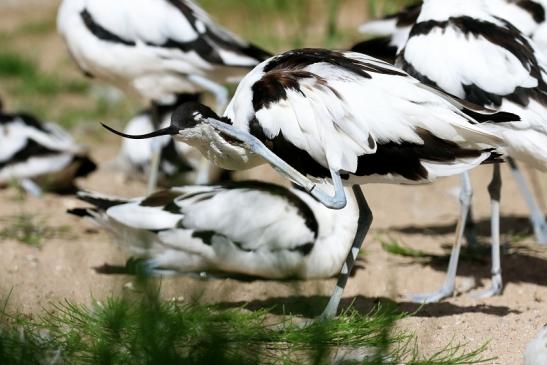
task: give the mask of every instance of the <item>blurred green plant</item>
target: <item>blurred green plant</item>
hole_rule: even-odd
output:
[[[147,364],[239,364],[330,364],[342,354],[359,353],[361,358],[348,360],[342,363],[439,365],[476,364],[492,361],[481,357],[485,346],[466,352],[463,346],[450,344],[430,357],[420,357],[414,336],[393,331],[393,324],[404,316],[390,307],[378,307],[364,315],[351,311],[342,314],[334,320],[315,322],[306,326],[291,323],[292,317],[279,324],[264,310],[252,312],[242,309],[219,310],[212,306],[180,304],[174,301],[164,302],[145,296],[138,299],[109,299],[86,306],[65,302],[39,317],[31,318],[21,314],[8,314],[5,309],[0,314],[0,363],[5,364]]]
[[[402,7],[417,3],[421,0],[368,0],[369,8],[369,14],[373,17],[379,17],[394,13],[400,10]]]
[[[385,252],[398,256],[417,259],[424,264],[433,264],[435,263],[444,264],[449,262],[452,246],[453,245],[443,245],[443,249],[447,252],[445,254],[439,255],[426,252],[421,250],[417,250],[401,244],[389,236],[387,239],[380,239],[380,242]],[[476,246],[462,246],[460,253],[460,262],[469,262],[484,265],[488,260],[491,249],[489,245],[480,244]]]
[[[16,81],[12,90],[17,94],[21,94],[31,96],[40,96],[47,95],[51,97],[63,92],[65,93],[82,94],[88,92],[88,84],[79,80],[65,80],[61,77],[42,72],[35,63],[19,54],[5,49],[0,49],[0,78]]]
[[[0,229],[0,240],[6,240],[8,239],[16,241],[32,246],[40,246],[44,240],[56,238],[71,238],[70,227],[66,226],[54,227],[48,226],[46,220],[40,219],[35,215],[24,213],[16,215],[0,219],[0,223],[3,223],[4,227]]]
[[[399,243],[395,239],[391,237],[387,237],[386,239],[380,239],[381,247],[387,252],[396,255],[404,257],[419,258],[426,258],[431,256],[423,251],[414,249],[406,246],[404,246]]]

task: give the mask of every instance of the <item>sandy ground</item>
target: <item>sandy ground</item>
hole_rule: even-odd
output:
[[[502,296],[478,301],[466,293],[437,304],[426,305],[415,315],[400,322],[400,327],[416,332],[422,350],[431,354],[451,341],[467,343],[469,350],[491,340],[485,356],[498,358],[492,364],[520,364],[525,344],[547,320],[547,249],[534,243],[526,217],[526,207],[517,190],[507,168],[503,168],[504,178],[502,209],[503,214],[502,227],[504,241],[512,241],[513,245],[503,257],[505,290]],[[36,313],[56,302],[67,299],[81,303],[89,303],[91,296],[100,299],[108,295],[122,293],[132,277],[99,275],[92,269],[105,263],[120,264],[125,262],[126,256],[111,244],[104,233],[90,230],[88,224],[65,214],[66,209],[80,205],[74,198],[48,195],[42,199],[28,198],[21,201],[15,188],[0,191],[0,230],[7,225],[6,218],[23,213],[34,214],[50,227],[69,226],[69,232],[61,237],[45,240],[40,247],[32,247],[13,241],[0,239],[0,298],[11,290],[10,307],[28,313]],[[350,303],[366,314],[382,297],[394,300],[402,310],[413,312],[419,307],[408,302],[405,294],[432,291],[442,283],[446,263],[430,263],[388,254],[381,248],[380,241],[392,238],[410,247],[437,254],[445,253],[443,246],[451,244],[458,208],[457,200],[458,178],[444,180],[434,185],[419,187],[369,186],[363,187],[375,215],[375,220],[364,246],[365,255],[356,274],[349,282],[343,303],[346,308]],[[334,285],[334,280],[299,282],[254,281],[244,282],[228,279],[201,280],[192,278],[165,279],[162,284],[163,295],[206,303],[223,303],[228,306],[247,305],[249,309],[277,306],[276,310],[311,316],[319,313]],[[28,7],[19,8],[20,1],[0,0],[0,30],[6,32],[17,27],[19,19],[40,19],[41,13],[54,14],[56,1],[25,1]],[[113,171],[103,169],[80,184],[83,188],[125,196],[138,196],[146,189],[141,183],[128,183]],[[490,167],[485,167],[473,172],[472,179],[476,190],[474,204],[480,238],[487,243],[489,202],[485,188],[490,176]],[[103,162],[111,160],[116,154],[119,140],[102,132],[95,123],[78,129],[80,138],[86,135],[96,161]],[[467,283],[471,277],[476,280],[478,289],[489,285],[489,259],[487,255],[482,262],[462,262],[459,269],[458,283]],[[33,47],[38,53],[47,49],[42,66],[47,69],[58,66],[60,54],[65,64],[70,64],[59,40],[54,38],[19,47]],[[250,176],[283,180],[268,169],[250,172]],[[544,174],[541,183],[547,192],[547,180]],[[69,72],[78,74],[73,67]]]
[[[492,364],[519,364],[524,345],[547,320],[547,280],[545,276],[547,250],[534,243],[532,237],[522,238],[522,233],[530,233],[526,218],[526,209],[506,168],[504,170],[503,230],[505,241],[512,238],[520,241],[503,256],[505,290],[502,296],[478,301],[466,293],[437,304],[427,305],[416,315],[401,322],[401,327],[416,332],[423,351],[432,352],[452,341],[467,343],[470,349],[491,340],[486,355],[498,357]],[[110,294],[121,293],[132,277],[99,275],[92,269],[105,263],[124,264],[126,256],[112,245],[105,234],[91,230],[89,225],[65,214],[65,209],[80,205],[74,198],[49,195],[42,199],[26,198],[23,202],[17,199],[17,191],[12,188],[0,192],[0,219],[24,212],[37,215],[49,226],[70,226],[70,231],[62,237],[44,241],[38,248],[11,241],[0,242],[0,294],[11,290],[10,307],[33,314],[64,298],[88,304],[91,296],[100,299]],[[366,186],[364,190],[375,214],[373,227],[365,242],[365,255],[356,274],[349,282],[343,305],[354,303],[354,307],[366,313],[382,298],[393,299],[404,311],[414,311],[418,306],[407,302],[406,293],[432,291],[442,282],[446,263],[424,264],[415,259],[402,258],[386,253],[379,242],[390,237],[411,247],[434,253],[444,253],[442,245],[450,243],[458,207],[456,198],[458,178],[423,187]],[[203,280],[185,277],[164,280],[162,284],[163,296],[205,303],[222,303],[228,306],[247,305],[249,309],[277,306],[276,310],[311,316],[320,312],[334,284],[334,280],[299,282],[254,281],[245,282],[229,279]],[[145,190],[141,183],[127,183],[115,172],[104,169],[80,184],[83,188],[126,196],[137,196]],[[486,166],[473,173],[473,182],[476,189],[475,206],[480,238],[486,242],[488,231],[488,199],[483,187],[488,183],[490,169]],[[460,283],[475,279],[479,288],[489,285],[489,260],[487,255],[482,262],[462,262],[458,279]],[[93,153],[98,161],[107,161],[115,155],[118,141],[108,137],[106,147]],[[265,168],[249,174],[280,180],[274,173]]]

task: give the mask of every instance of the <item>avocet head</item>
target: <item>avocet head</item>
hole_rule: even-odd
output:
[[[250,168],[265,162],[251,152],[243,147],[243,145],[236,139],[230,137],[219,130],[219,126],[232,124],[228,118],[221,118],[212,110],[208,107],[202,104],[194,102],[189,102],[179,106],[171,116],[171,124],[167,127],[147,134],[139,135],[129,135],[115,130],[103,124],[105,128],[114,133],[125,138],[136,139],[145,139],[168,135],[171,135],[176,140],[190,145],[200,150],[203,155],[212,162],[220,167],[231,170],[238,170]]]

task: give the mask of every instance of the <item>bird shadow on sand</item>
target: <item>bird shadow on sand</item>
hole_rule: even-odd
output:
[[[368,314],[380,305],[385,306],[398,308],[401,312],[410,313],[416,317],[423,317],[427,318],[436,317],[443,317],[466,313],[480,313],[502,317],[511,314],[521,313],[506,306],[498,306],[482,304],[470,306],[460,306],[447,302],[434,303],[424,305],[408,302],[398,302],[388,298],[371,298],[359,295],[351,298],[343,298],[340,305],[340,312],[350,309],[358,312],[362,314]],[[225,302],[215,305],[223,309],[230,308],[244,308],[253,311],[265,309],[273,314],[280,315],[298,315],[308,318],[313,318],[319,315],[329,300],[329,296],[289,296],[287,297],[280,297],[270,298],[263,300],[256,300],[248,302]]]
[[[542,251],[547,252],[547,248],[536,244],[531,246],[519,243],[523,238],[534,234],[527,217],[504,217],[501,224],[502,230],[502,253],[501,257],[504,283],[529,283],[547,287],[547,275],[544,274],[547,269],[547,259],[542,257]],[[480,244],[476,247],[462,247],[460,262],[458,266],[458,275],[473,277],[480,280],[490,278],[491,249],[489,244],[490,236],[490,221],[486,219],[475,222],[475,230]],[[447,243],[443,245],[445,253],[440,255],[432,254],[418,250],[421,256],[412,258],[408,265],[419,264],[423,266],[428,266],[437,271],[445,272],[448,265],[452,243]],[[439,235],[454,234],[455,225],[418,226],[413,226],[394,228],[389,230],[406,234],[435,234]],[[413,247],[419,247],[419,242],[413,242]],[[405,237],[405,241],[410,242],[411,238]]]
[[[515,235],[524,236],[533,235],[533,230],[528,217],[524,216],[506,216],[508,215],[500,217],[500,234],[513,236]],[[456,225],[455,223],[453,224],[438,224],[422,226],[410,225],[412,226],[395,227],[391,227],[389,231],[393,231],[405,234],[442,235],[450,235],[455,233]],[[484,218],[486,219],[475,220],[472,226],[476,233],[479,240],[486,242],[489,240],[490,234],[490,218]]]

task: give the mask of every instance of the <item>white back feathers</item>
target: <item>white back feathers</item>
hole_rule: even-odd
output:
[[[31,115],[25,114],[9,114],[0,112],[0,185],[15,181],[30,179],[48,189],[61,192],[71,189],[75,178],[85,176],[96,169],[96,165],[87,156],[84,148],[76,143],[72,137],[58,126],[51,123],[43,124]]]
[[[174,188],[154,194],[148,197],[129,200],[105,197],[91,193],[80,193],[79,198],[92,204],[94,208],[72,210],[73,214],[91,217],[112,235],[116,243],[138,256],[147,258],[149,267],[154,270],[174,270],[182,273],[208,271],[257,276],[268,278],[286,278],[293,277],[308,278],[333,276],[338,272],[351,246],[357,223],[357,208],[354,201],[350,201],[347,207],[341,211],[327,209],[304,192],[261,182],[240,182],[222,186],[202,186]]]
[[[317,49],[302,49],[288,52],[265,61],[248,74],[240,84],[224,115],[235,127],[250,132],[264,142],[274,153],[300,171],[316,178],[330,177],[329,169],[349,172],[349,182],[361,184],[371,182],[416,183],[433,181],[436,177],[450,175],[450,169],[437,169],[442,163],[459,171],[474,167],[490,157],[488,148],[501,142],[498,137],[483,130],[475,118],[483,120],[518,120],[516,115],[498,115],[482,110],[472,110],[452,98],[424,85],[401,70],[374,58],[353,52],[340,52]]]
[[[411,31],[409,40],[399,56],[398,63],[413,76],[430,85],[436,86],[444,91],[482,106],[491,107],[516,114],[521,117],[521,121],[516,123],[492,124],[485,126],[490,132],[503,136],[509,154],[540,169],[547,169],[547,80],[545,70],[547,66],[543,56],[533,42],[507,21],[496,16],[492,9],[502,0],[465,1],[465,6],[461,1],[445,7],[443,3],[433,0],[425,0],[418,21]]]
[[[204,76],[220,85],[233,77],[244,76],[246,70],[267,57],[267,53],[239,38],[213,22],[204,11],[190,0],[63,0],[58,15],[58,29],[63,36],[74,59],[86,74],[97,77],[127,90],[135,92],[146,99],[165,104],[173,102],[177,92],[197,92],[203,89],[188,79],[190,75]]]

